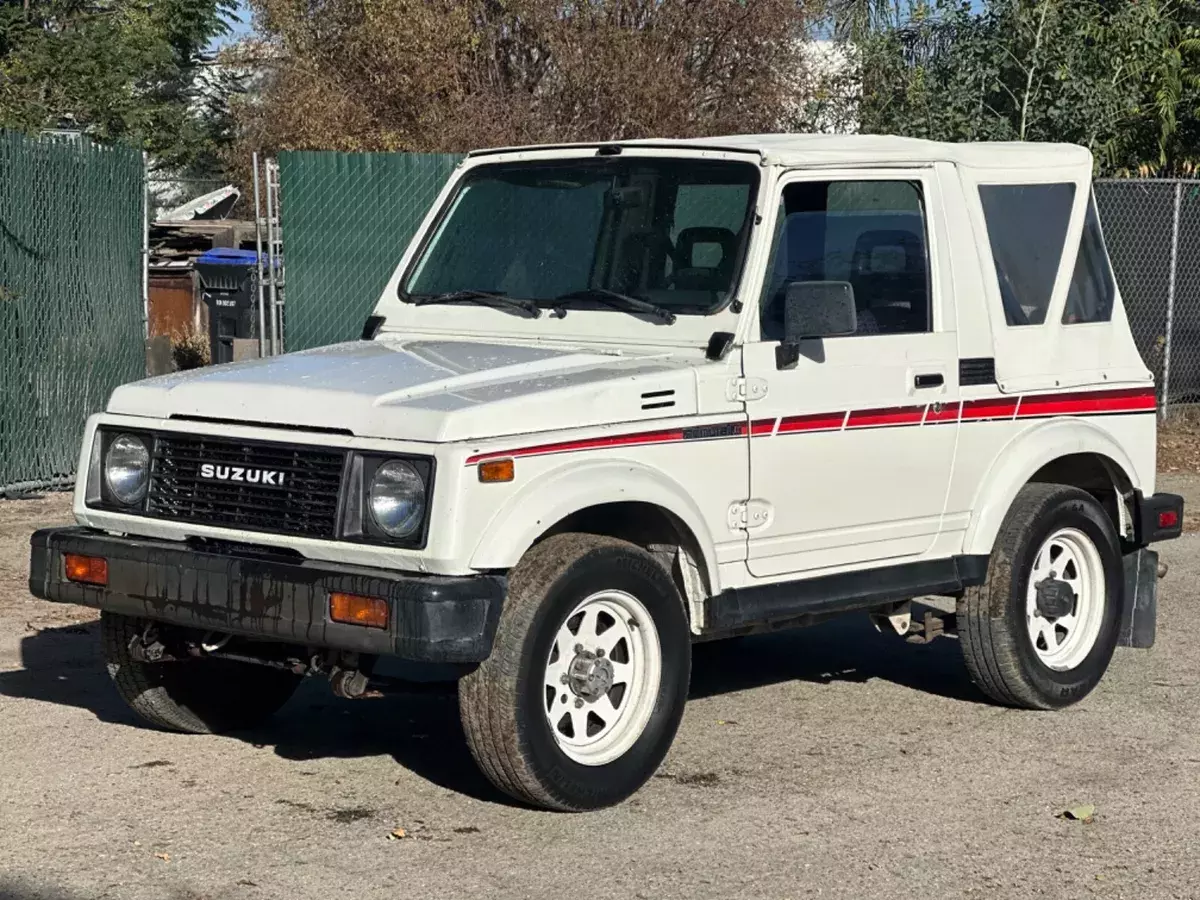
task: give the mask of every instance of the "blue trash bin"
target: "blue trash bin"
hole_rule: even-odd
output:
[[[258,255],[256,251],[225,248],[215,248],[204,253],[197,259],[195,267],[200,281],[202,299],[208,308],[211,357],[214,364],[234,361],[233,344],[235,338],[258,338]]]

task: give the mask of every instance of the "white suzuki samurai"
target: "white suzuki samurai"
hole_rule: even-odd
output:
[[[1155,492],[1156,387],[1134,344],[1103,241],[1090,186],[1093,159],[1082,147],[1029,144],[944,145],[900,138],[771,135],[526,148],[474,153],[460,166],[406,251],[357,342],[141,381],[118,389],[85,431],[75,495],[76,526],[33,535],[30,587],[41,598],[100,607],[107,666],[123,698],[150,723],[191,733],[252,727],[280,708],[304,675],[325,675],[341,697],[384,691],[415,665],[452,667],[469,748],[491,782],[522,801],[562,811],[617,803],[642,786],[664,758],[684,712],[692,642],[802,624],[857,610],[917,641],[956,633],[972,680],[999,703],[1044,710],[1077,702],[1098,684],[1117,646],[1149,646],[1155,634],[1157,556],[1147,545],[1181,533],[1182,499]]]

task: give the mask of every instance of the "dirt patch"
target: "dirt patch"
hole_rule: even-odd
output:
[[[1158,432],[1158,468],[1161,473],[1187,473],[1200,474],[1200,408],[1187,407],[1172,410],[1166,422],[1160,422]]]
[[[48,526],[72,524],[71,495],[68,491],[0,501],[0,666],[16,653],[20,638],[47,629],[94,621],[98,616],[96,611],[88,608],[51,603],[34,599],[28,592],[29,540],[34,531]]]
[[[669,780],[681,785],[692,787],[715,787],[721,784],[722,780],[719,774],[712,772],[686,772],[682,773],[660,772],[654,776],[660,779]]]

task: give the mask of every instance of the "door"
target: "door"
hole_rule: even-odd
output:
[[[954,457],[958,425],[957,349],[949,282],[938,263],[949,263],[930,212],[941,210],[934,170],[804,174],[781,181],[775,243],[760,306],[760,340],[747,342],[743,358],[746,377],[766,380],[766,396],[748,403],[752,435],[748,567],[754,577],[769,578],[881,561],[903,562],[931,551],[940,529]],[[782,336],[783,300],[788,282],[809,280],[849,282],[854,293],[858,324],[855,334],[800,342],[800,359],[793,369],[778,370],[775,351]]]

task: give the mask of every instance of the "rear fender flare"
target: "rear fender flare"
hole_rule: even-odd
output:
[[[1095,454],[1105,459],[1111,467],[1120,471],[1132,487],[1139,487],[1144,483],[1129,456],[1107,432],[1093,424],[1079,419],[1067,420],[1053,420],[1025,430],[1002,448],[974,497],[971,521],[964,539],[964,554],[989,554],[1005,517],[1020,490],[1044,466],[1062,457],[1078,454]]]

